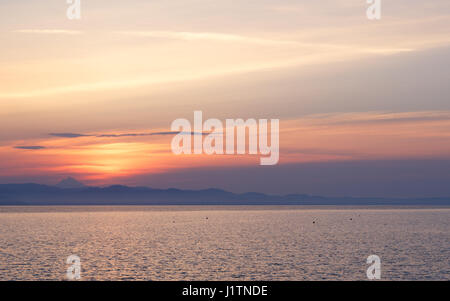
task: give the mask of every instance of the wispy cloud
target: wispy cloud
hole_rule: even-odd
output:
[[[200,71],[192,73],[168,75],[157,77],[149,77],[121,79],[106,81],[80,83],[72,85],[65,85],[27,91],[0,93],[0,98],[15,99],[38,97],[51,96],[65,94],[125,89],[154,86],[164,84],[197,81],[226,76],[231,76],[248,72],[266,71],[272,69],[290,68],[296,66],[316,64],[323,64],[324,60],[330,62],[352,58],[369,54],[378,55],[394,54],[400,52],[412,51],[415,49],[371,49],[346,46],[330,46],[322,45],[327,48],[327,60],[325,60],[322,52],[291,58],[254,63],[232,65],[217,69],[203,69]]]
[[[191,56],[195,60],[204,49],[203,45],[196,45],[202,47],[193,53],[180,55],[180,66],[172,67],[161,73],[135,74],[126,72],[112,76],[104,76],[87,81],[81,76],[76,80],[70,82],[49,84],[45,87],[34,87],[0,91],[0,98],[16,99],[38,97],[44,97],[65,94],[131,89],[136,88],[148,89],[152,86],[166,84],[205,80],[224,76],[228,77],[249,72],[265,72],[271,69],[279,69],[347,60],[352,60],[359,57],[388,55],[416,50],[414,47],[372,46],[359,43],[323,42],[314,39],[309,42],[300,36],[295,38],[291,35],[289,39],[279,35],[265,36],[248,36],[230,33],[205,32],[163,31],[115,31],[111,33],[147,38],[170,39],[185,41],[189,44],[191,40],[208,43],[220,43],[219,49],[223,49],[224,61],[211,64],[209,60],[194,66],[190,61]],[[26,33],[77,33],[77,31],[59,30],[36,30],[32,29],[18,31]],[[257,55],[249,57],[245,52],[240,59],[241,46],[253,47]],[[139,69],[148,64],[144,61],[138,60]],[[225,46],[235,47],[228,56]],[[107,69],[100,68],[105,74],[115,74]],[[160,60],[169,60],[164,55],[165,51]],[[268,55],[258,55],[260,50]],[[209,57],[210,53],[205,53],[205,57]],[[91,64],[95,59],[86,63]],[[99,62],[104,60],[98,57]],[[107,63],[108,68],[112,65]],[[80,71],[75,70],[74,74]],[[233,51],[238,51],[235,55]]]
[[[173,39],[191,41],[198,41],[200,40],[224,42],[237,42],[262,44],[271,45],[275,45],[280,44],[285,45],[289,44],[296,45],[304,44],[297,41],[285,40],[269,39],[245,36],[233,34],[224,33],[206,32],[189,32],[167,31],[117,31],[114,33],[120,34],[144,37],[166,39]]]
[[[155,136],[175,135],[179,134],[194,135],[208,135],[209,133],[186,132],[166,131],[160,132],[138,133],[122,133],[114,134],[116,133],[100,134],[90,134],[68,133],[51,133],[48,135],[63,138],[74,138],[86,137],[109,138],[115,138],[132,137]]]
[[[324,123],[329,125],[338,124],[361,124],[386,123],[384,124],[393,123],[409,122],[432,121],[446,121],[450,120],[450,111],[419,111],[415,112],[359,112],[339,113],[317,114],[305,116],[304,120],[310,121],[314,123]]]
[[[185,132],[166,131],[168,132],[163,132],[143,133],[133,133],[113,134],[107,134],[95,135],[95,137],[119,138],[122,137],[130,137],[151,136],[156,136],[175,135],[179,134],[188,135],[206,135],[210,133]]]
[[[54,34],[73,35],[78,35],[84,33],[81,31],[74,30],[56,29],[22,29],[18,30],[14,30],[13,32],[17,33],[34,34]]]
[[[88,135],[73,133],[51,133],[48,135],[52,136],[64,138],[77,138],[82,137],[91,136],[93,135]]]
[[[47,147],[41,146],[14,146],[15,149],[31,150],[37,150],[44,149]]]
[[[238,43],[245,43],[258,44],[266,46],[292,46],[308,48],[318,51],[329,50],[340,50],[359,49],[359,51],[363,53],[382,54],[391,54],[401,52],[406,52],[413,51],[416,49],[410,47],[398,48],[391,48],[381,47],[375,48],[367,47],[363,47],[356,45],[348,45],[328,43],[317,43],[319,42],[310,43],[298,40],[276,39],[263,38],[259,37],[253,37],[241,35],[225,33],[209,32],[193,32],[171,31],[115,31],[116,34],[130,35],[132,36],[165,39],[169,39],[191,41],[204,41],[215,42]]]

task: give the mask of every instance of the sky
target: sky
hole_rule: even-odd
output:
[[[382,0],[381,19],[372,21],[366,18],[366,0],[324,0],[320,1],[268,0],[225,1],[221,0],[167,0],[137,1],[81,0],[81,20],[69,20],[66,15],[68,5],[65,0],[3,0],[0,6],[0,183],[32,182],[53,184],[65,177],[72,176],[90,185],[120,184],[197,189],[216,187],[236,192],[255,191],[280,194],[305,193],[328,196],[380,196],[413,197],[450,196],[450,56],[450,2],[446,0]],[[280,119],[280,160],[276,166],[259,166],[259,156],[241,155],[174,155],[170,148],[171,139],[170,124],[177,118],[192,119],[195,110],[202,110],[205,119]]]

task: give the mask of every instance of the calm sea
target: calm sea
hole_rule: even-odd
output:
[[[65,261],[69,255],[80,256],[82,270],[81,275],[83,280],[366,280],[367,256],[374,254],[381,258],[381,277],[385,280],[450,280],[450,208],[412,208],[366,207],[350,208],[338,207],[223,207],[219,206],[161,207],[146,206],[142,207],[0,207],[0,280],[64,280],[68,266]]]

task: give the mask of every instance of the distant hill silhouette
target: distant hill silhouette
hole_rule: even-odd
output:
[[[0,205],[442,205],[446,206],[450,205],[450,198],[368,198],[346,197],[324,197],[300,194],[278,195],[269,195],[261,193],[249,193],[237,194],[218,189],[193,190],[167,189],[155,189],[147,187],[131,187],[119,185],[104,187],[97,187],[85,186],[74,179],[69,178],[61,182],[57,186],[53,186],[30,183],[26,184],[0,184]]]
[[[86,187],[84,184],[71,177],[67,177],[69,178],[64,179],[57,184],[56,183],[56,187],[63,188],[81,188]]]

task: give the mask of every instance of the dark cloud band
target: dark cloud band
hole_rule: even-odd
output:
[[[43,146],[14,146],[15,149],[31,150],[36,150],[45,149],[45,147]]]
[[[142,133],[136,133],[114,134],[108,134],[90,135],[74,133],[50,133],[49,135],[51,136],[63,138],[74,138],[87,137],[110,138],[133,137],[154,136],[177,135],[177,134],[196,135],[208,135],[209,133],[187,132],[182,132],[166,131],[168,132],[164,132]]]
[[[56,137],[69,138],[76,138],[90,136],[90,135],[79,134],[75,133],[51,133],[48,135]]]

